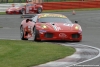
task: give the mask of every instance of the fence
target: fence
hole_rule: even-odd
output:
[[[74,9],[87,8],[100,8],[100,1],[78,1],[76,2],[46,2],[42,4],[44,8],[44,10],[58,10],[61,9],[59,10],[64,9]],[[51,4],[52,4],[52,5],[51,6]]]
[[[62,0],[43,0],[43,3],[40,3],[43,5],[43,9],[46,10],[53,10],[66,9],[74,9],[87,8],[100,8],[100,0],[83,0],[85,1],[82,0],[78,1],[80,0],[75,1],[75,0],[74,1]],[[4,3],[2,2],[6,3],[10,2],[14,3],[17,2],[15,3],[20,2],[26,2],[26,0],[0,0],[0,2]],[[33,0],[36,1],[40,2],[40,0]],[[50,2],[51,1],[53,2]],[[55,1],[56,1],[56,2],[55,3]],[[60,1],[60,2],[59,3],[59,1]],[[62,1],[63,1],[63,2],[62,3]]]
[[[76,1],[100,1],[100,0],[42,0],[45,2],[65,2]]]
[[[81,1],[79,0],[44,0],[44,2],[59,2],[70,1]]]
[[[71,1],[98,1],[96,0],[32,0],[35,2],[65,2],[68,1],[66,2]],[[26,0],[0,0],[0,3],[21,3],[26,2]],[[97,0],[99,1],[100,1],[100,0]]]

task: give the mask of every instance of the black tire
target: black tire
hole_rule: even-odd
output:
[[[20,36],[21,40],[29,40],[26,38],[24,38],[24,33],[22,25],[20,28]]]
[[[38,34],[38,33],[35,27],[34,26],[33,33],[33,41],[40,41],[42,40],[37,40]]]
[[[22,8],[21,13],[22,14],[24,15],[26,13],[24,8],[23,10]]]
[[[19,13],[22,14],[22,10],[19,10]]]
[[[42,8],[39,7],[37,10],[38,15],[39,14],[42,13]]]

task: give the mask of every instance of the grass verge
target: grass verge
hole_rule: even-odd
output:
[[[0,26],[0,28],[4,28],[2,27]]]
[[[67,47],[60,45],[54,44],[43,42],[36,42],[26,41],[10,40],[0,40],[0,67],[26,67],[33,66],[45,63],[51,61],[56,60],[62,58],[63,58],[72,54],[75,52],[75,49],[71,47]]]
[[[74,10],[77,11],[91,11],[96,10],[100,10],[100,8],[83,8],[79,9],[69,9],[57,10],[43,10],[43,13],[47,12],[45,13],[52,12],[69,12]],[[6,15],[6,13],[4,12],[0,12],[0,15]]]
[[[0,15],[6,15],[6,12],[0,12]]]

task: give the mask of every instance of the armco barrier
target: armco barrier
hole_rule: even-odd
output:
[[[84,8],[100,8],[100,1],[79,1],[75,2],[46,2],[42,3],[44,10],[53,10],[66,9],[71,9]]]

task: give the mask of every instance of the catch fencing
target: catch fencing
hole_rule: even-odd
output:
[[[75,9],[88,8],[100,8],[100,1],[78,1],[76,2],[46,2],[42,4],[44,8],[44,10],[53,10],[66,9]]]
[[[35,0],[34,1],[39,3],[39,4],[42,4],[43,6],[43,10],[53,10],[66,9],[74,9],[87,8],[100,8],[100,0],[69,0],[71,1],[67,0]],[[0,0],[0,3],[10,3],[8,2],[13,3],[20,3],[18,2],[22,3],[27,1],[25,0]],[[43,2],[40,3],[39,2],[41,1]]]
[[[46,2],[63,2],[76,1],[100,1],[100,0],[32,0],[30,1],[39,2],[37,3],[41,2],[43,3]],[[22,3],[27,1],[29,0],[0,0],[0,3]]]

